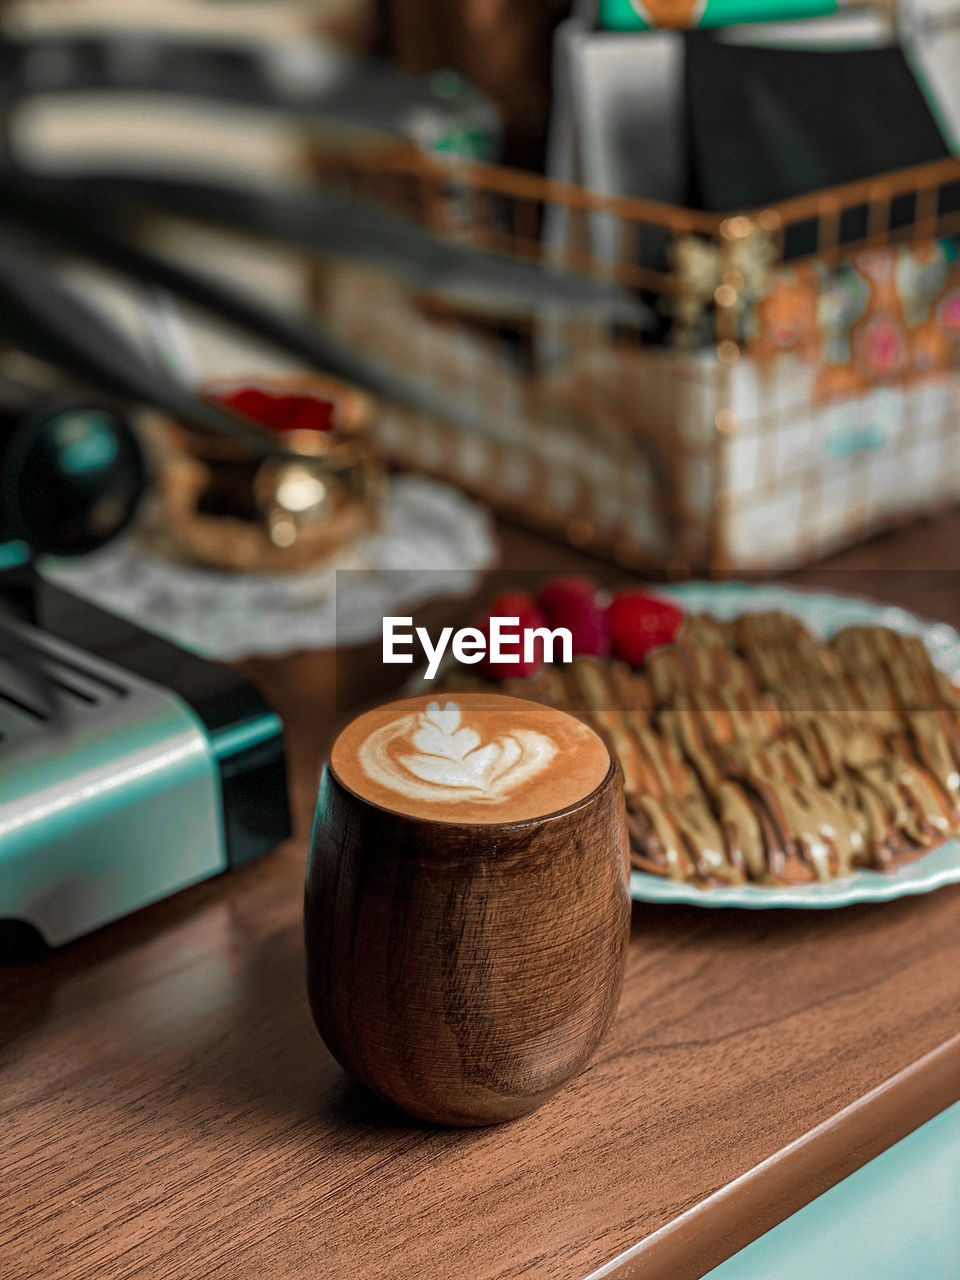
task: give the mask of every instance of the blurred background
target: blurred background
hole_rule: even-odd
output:
[[[413,669],[381,663],[381,618],[411,613],[422,626],[470,622],[495,593],[575,570],[606,587],[645,578],[773,576],[960,503],[960,105],[959,0],[577,0],[443,0],[6,0],[0,9],[0,731],[3,912],[55,944],[252,857],[311,823],[319,766],[338,724],[374,699],[396,693]],[[939,522],[908,588],[886,580],[888,543],[862,549],[882,597],[952,618],[956,586],[937,558],[955,555],[954,522]]]
[[[491,516],[507,517],[625,568],[674,576],[791,567],[960,498],[957,434],[960,270],[957,264],[960,7],[947,0],[852,4],[831,0],[543,0],[520,7],[498,0],[7,0],[0,30],[3,122],[0,369],[6,384],[8,440],[29,405],[69,395],[72,417],[47,430],[42,475],[74,456],[56,501],[43,503],[22,447],[4,452],[6,559],[34,559],[41,573],[210,657],[326,645],[337,639],[332,575],[340,568],[382,575],[339,638],[364,638],[391,600],[385,570],[406,570],[403,591],[446,591],[464,591],[497,557]],[[110,497],[100,508],[89,415],[104,401],[131,426],[142,457],[126,480],[102,472]]]

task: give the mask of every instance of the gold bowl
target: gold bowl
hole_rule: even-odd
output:
[[[143,534],[152,549],[172,558],[229,571],[266,574],[303,571],[320,566],[378,528],[384,487],[384,468],[372,437],[373,401],[346,385],[315,375],[218,380],[203,385],[202,397],[269,431],[273,431],[291,457],[257,457],[239,440],[189,428],[167,419],[154,420],[150,429],[157,459],[157,500]]]

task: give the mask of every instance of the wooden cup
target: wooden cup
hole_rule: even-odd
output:
[[[587,1064],[615,1014],[624,974],[630,917],[624,802],[619,768],[613,761],[602,783],[583,800],[544,817],[502,824],[465,824],[407,816],[369,802],[348,788],[329,765],[321,785],[306,884],[305,921],[309,997],[317,1028],[337,1061],[368,1088],[422,1119],[445,1125],[483,1125],[509,1120],[534,1110]]]

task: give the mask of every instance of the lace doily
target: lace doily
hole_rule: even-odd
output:
[[[132,535],[119,539],[106,549],[77,561],[45,559],[38,566],[45,577],[80,596],[207,657],[225,660],[254,655],[362,643],[380,636],[382,617],[437,595],[466,595],[474,589],[481,573],[495,561],[496,545],[487,513],[449,486],[414,475],[393,478],[385,504],[383,531],[316,572],[268,576],[234,574],[175,564],[152,555]],[[337,584],[337,571],[353,570]]]

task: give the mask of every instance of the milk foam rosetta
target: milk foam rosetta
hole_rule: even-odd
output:
[[[341,732],[331,752],[331,769],[342,782],[369,801],[393,811],[445,822],[494,823],[525,820],[554,813],[585,798],[602,783],[611,765],[609,750],[594,730],[578,719],[555,708],[504,695],[460,692],[437,699],[426,695],[374,709],[361,716]]]
[[[558,747],[551,737],[533,729],[516,728],[486,743],[476,730],[462,725],[462,710],[455,701],[430,702],[424,711],[405,715],[372,732],[358,750],[359,764],[369,779],[410,799],[440,802],[463,800],[498,802],[510,797],[515,790],[544,771],[558,755]]]

